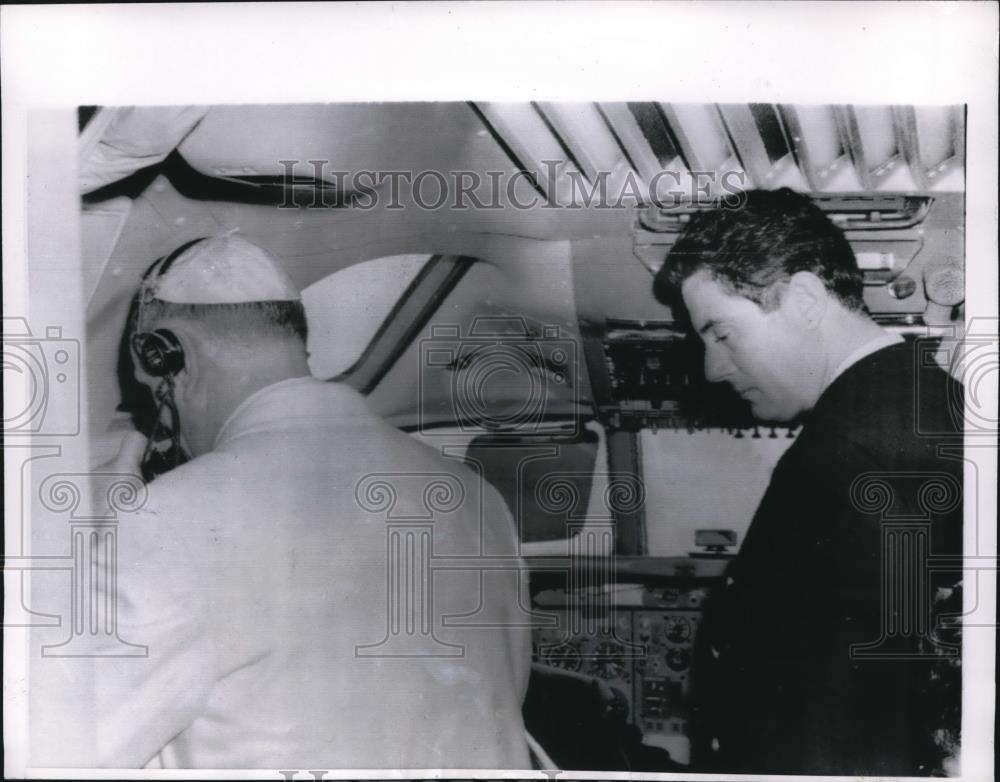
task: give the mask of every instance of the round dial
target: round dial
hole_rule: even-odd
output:
[[[674,671],[682,671],[688,668],[690,664],[690,652],[685,648],[681,647],[668,649],[666,653],[666,662],[668,667]]]
[[[673,615],[665,617],[664,630],[664,634],[668,641],[675,643],[682,643],[690,640],[692,632],[690,621],[686,617]]]
[[[620,644],[613,642],[603,642],[596,648],[595,672],[601,677],[607,679],[624,678],[626,673],[626,664],[622,654],[623,650]]]
[[[578,671],[581,666],[581,656],[578,650],[574,647],[568,644],[564,644],[553,648],[546,649],[542,651],[542,657],[545,663],[552,667],[570,671]]]

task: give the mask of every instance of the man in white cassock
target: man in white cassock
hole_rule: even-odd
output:
[[[529,768],[521,711],[530,666],[530,638],[518,608],[518,577],[482,579],[474,570],[431,573],[425,557],[507,556],[516,564],[515,530],[501,497],[473,473],[384,423],[353,388],[311,378],[307,363],[304,315],[299,293],[274,257],[235,234],[195,242],[152,267],[144,279],[133,344],[138,379],[175,407],[189,461],[150,481],[145,507],[120,519],[117,582],[117,635],[148,648],[148,657],[81,659],[92,678],[92,711],[72,720],[93,730],[90,764],[117,767],[320,769]],[[133,432],[112,467],[138,474],[146,437]]]

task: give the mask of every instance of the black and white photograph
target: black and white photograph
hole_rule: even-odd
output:
[[[994,778],[998,386],[997,3],[675,3],[158,4],[3,7],[4,749],[7,778],[518,779]]]

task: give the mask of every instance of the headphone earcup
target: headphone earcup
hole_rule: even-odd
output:
[[[179,340],[174,333],[166,329],[157,329],[151,332],[143,332],[133,335],[133,344],[141,369],[152,377],[163,377],[180,373],[185,365],[183,349]]]

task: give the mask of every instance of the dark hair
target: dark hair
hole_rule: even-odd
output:
[[[777,190],[747,190],[744,205],[738,209],[714,209],[694,214],[668,254],[654,281],[654,296],[673,307],[681,303],[679,291],[684,280],[703,269],[730,291],[756,302],[766,311],[774,308],[781,299],[774,286],[801,271],[811,272],[821,279],[832,294],[849,310],[864,311],[863,280],[852,249],[844,234],[809,197],[785,188]]]
[[[306,343],[308,332],[304,306],[301,301],[270,301],[235,303],[189,304],[168,302],[154,298],[143,307],[143,330],[155,328],[157,322],[167,319],[185,320],[196,324],[209,335],[218,338],[240,341],[265,338],[297,337]]]

